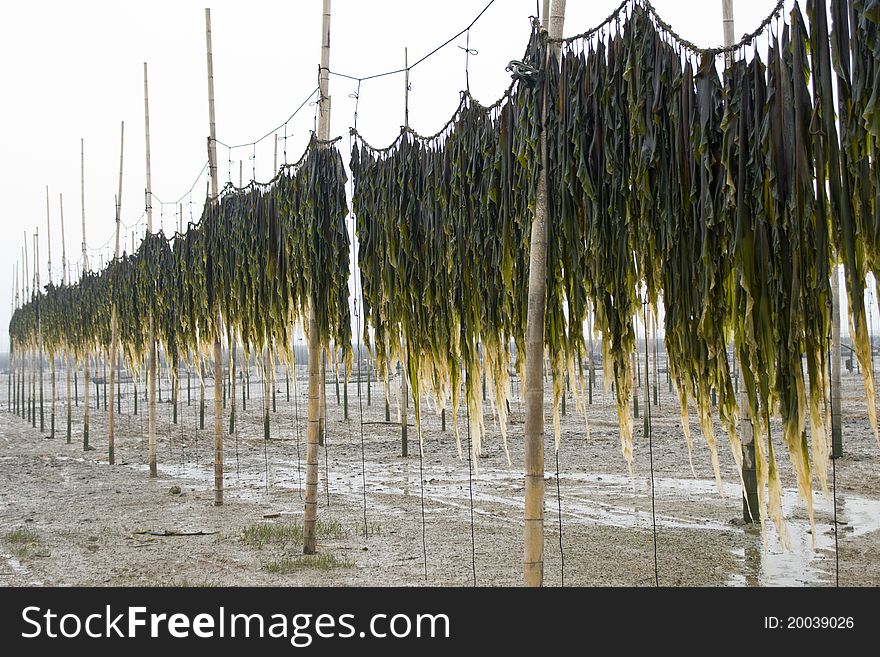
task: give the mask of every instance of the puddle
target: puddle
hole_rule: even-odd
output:
[[[814,498],[814,510],[816,535],[814,547],[808,519],[794,516],[797,512],[805,514],[802,502],[798,502],[796,490],[785,490],[783,494],[783,506],[791,542],[790,550],[786,550],[777,536],[774,528],[768,527],[768,545],[765,551],[758,532],[754,532],[754,545],[733,552],[741,564],[742,572],[731,573],[727,583],[732,586],[787,586],[826,585],[834,583],[834,539],[833,526],[830,520],[833,516],[832,502],[819,495]],[[838,495],[837,512],[839,531],[838,542],[880,530],[880,502],[853,495],[844,496]],[[818,517],[828,518],[827,522],[819,522]]]

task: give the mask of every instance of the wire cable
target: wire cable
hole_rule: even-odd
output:
[[[459,37],[468,32],[493,4],[495,0],[490,0],[471,22],[464,28],[422,57],[412,64],[405,67],[365,76],[356,76],[328,70],[328,74],[360,82],[366,81],[391,75],[402,73],[412,69],[438,52]]]

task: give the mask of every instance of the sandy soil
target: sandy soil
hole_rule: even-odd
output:
[[[510,447],[513,466],[508,468],[488,402],[486,424],[489,432],[477,472],[458,458],[448,413],[448,432],[440,432],[440,417],[429,411],[424,419],[424,453],[420,463],[415,427],[410,428],[410,457],[402,458],[395,397],[391,401],[391,424],[385,423],[383,386],[372,383],[372,405],[366,404],[366,382],[362,387],[362,416],[355,382],[349,385],[349,420],[344,422],[333,382],[327,383],[328,441],[321,453],[320,517],[332,531],[319,541],[319,552],[337,557],[338,568],[308,564],[287,575],[272,571],[279,560],[300,555],[301,545],[272,543],[257,547],[245,540],[248,528],[261,524],[284,525],[302,520],[301,484],[304,480],[305,371],[289,403],[281,373],[270,441],[262,441],[260,386],[255,374],[247,411],[239,414],[239,434],[226,437],[226,505],[213,507],[212,402],[207,402],[205,430],[197,430],[197,388],[188,407],[184,386],[178,425],[172,424],[168,399],[159,409],[159,478],[149,479],[146,470],[145,403],[134,417],[131,388],[124,385],[115,467],[107,463],[106,412],[92,409],[91,451],[83,452],[81,441],[82,399],[75,409],[72,444],[65,443],[64,402],[57,404],[57,438],[48,440],[49,401],[44,432],[6,411],[6,376],[0,380],[0,583],[7,585],[454,585],[518,585],[521,581],[522,537],[522,407],[516,382],[511,404]],[[661,585],[834,585],[835,559],[831,501],[816,493],[815,549],[803,501],[797,501],[788,458],[781,456],[792,550],[785,551],[768,525],[766,549],[759,531],[735,522],[741,515],[741,500],[734,460],[726,443],[720,449],[725,494],[722,498],[712,477],[709,453],[693,418],[695,478],[691,474],[675,401],[661,373],[660,405],[652,407],[657,573]],[[653,586],[655,577],[649,444],[637,420],[634,468],[631,477],[621,455],[613,399],[598,389],[588,410],[591,434],[587,439],[583,419],[569,399],[557,476],[551,425],[548,421],[545,574],[546,585],[560,585],[571,585]],[[880,451],[868,427],[859,375],[845,373],[844,458],[836,461],[839,578],[842,585],[880,585]],[[147,532],[210,532],[193,536],[155,536]]]

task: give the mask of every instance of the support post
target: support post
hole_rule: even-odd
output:
[[[543,363],[546,283],[546,260],[548,208],[548,149],[546,135],[543,130],[540,139],[541,167],[536,193],[535,214],[531,228],[527,312],[525,382],[525,493],[524,516],[524,582],[526,586],[542,586],[544,565],[544,420]],[[551,14],[543,17],[551,37],[561,38],[566,0],[553,0]],[[555,63],[558,46],[552,46],[548,51],[544,66],[545,70]],[[547,122],[547,96],[545,92],[542,110],[542,125]]]
[[[38,362],[39,392],[40,418],[40,432],[45,432],[44,393],[44,349],[41,326],[41,316],[39,298],[41,287],[39,269],[39,245],[38,226],[34,236],[34,265],[35,287],[34,291],[37,302],[37,316],[38,344]]]
[[[316,542],[318,466],[319,452],[318,448],[320,405],[321,398],[319,384],[321,376],[318,354],[320,347],[314,305],[317,301],[311,298],[308,313],[308,400],[307,447],[306,460],[307,464],[303,527],[303,554],[314,554],[317,548]],[[326,141],[329,136],[331,103],[329,93],[330,16],[331,4],[330,0],[323,0],[321,50],[319,74],[319,96],[317,136],[319,140]]]
[[[740,390],[740,426],[742,450],[742,478],[744,487],[742,506],[744,523],[759,522],[759,512],[756,469],[755,460],[754,433],[751,420],[750,410],[745,384]],[[722,13],[724,45],[730,47],[734,42],[733,0],[722,0]],[[725,69],[729,68],[733,60],[731,53],[725,53]]]
[[[86,451],[90,449],[89,443],[90,407],[89,403],[90,385],[90,362],[91,350],[87,345],[83,353],[84,369],[84,390],[83,435],[83,450]],[[82,272],[85,273],[89,269],[88,255],[86,241],[86,222],[84,188],[84,140],[81,138],[81,201],[82,223]]]
[[[400,379],[400,415],[401,437],[401,454],[404,458],[408,456],[408,400],[407,377],[407,370],[402,361],[398,366],[398,371]]]
[[[111,301],[111,334],[109,378],[110,398],[108,410],[108,458],[110,466],[115,464],[115,422],[116,406],[114,396],[118,393],[115,389],[116,377],[116,370],[118,363],[117,353],[118,329],[117,309],[114,297]],[[121,124],[118,193],[116,199],[116,219],[114,263],[118,261],[120,253],[120,234],[123,172],[124,138],[124,120]]]
[[[55,345],[52,345],[49,356],[50,358],[51,381],[50,420],[50,438],[55,439],[56,401],[56,370]],[[47,222],[47,280],[50,285],[52,284],[51,237],[50,205],[49,196],[49,189],[47,185],[46,190]]]
[[[839,270],[836,264],[832,269],[832,334],[831,357],[831,420],[832,442],[832,458],[838,458],[843,455],[842,436],[842,418],[841,361],[840,290]]]
[[[148,455],[149,477],[154,478],[158,476],[157,465],[156,433],[157,355],[155,336],[154,317],[151,311],[148,317],[148,354],[147,377],[148,413]],[[148,84],[148,66],[144,61],[144,94],[145,128],[145,151],[146,177],[145,200],[147,219],[147,233],[152,235],[153,229],[152,216],[151,165],[149,107]]]
[[[217,333],[214,343],[214,431],[215,443],[214,466],[214,503],[217,507],[223,504],[223,421],[222,392],[223,368],[221,334],[222,318],[218,316]],[[210,134],[208,146],[209,150],[209,164],[211,176],[211,190],[212,200],[216,200],[218,196],[217,163],[216,148],[216,131],[214,97],[212,43],[210,9],[205,8],[206,28],[209,119]]]

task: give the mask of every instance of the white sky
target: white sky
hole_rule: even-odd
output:
[[[61,272],[59,193],[64,195],[67,258],[74,268],[81,262],[80,137],[85,139],[85,204],[89,257],[93,268],[113,255],[114,203],[118,181],[120,120],[126,123],[122,221],[127,225],[122,246],[131,248],[131,230],[143,235],[145,176],[143,62],[149,63],[152,175],[153,193],[164,202],[174,201],[189,189],[205,162],[208,127],[204,3],[157,0],[148,3],[114,2],[12,2],[5,4],[0,29],[0,90],[0,145],[0,227],[0,349],[5,351],[12,301],[13,265],[21,259],[25,230],[30,237],[39,226],[42,283],[46,282],[46,184],[50,190],[52,262],[56,282]],[[285,120],[317,84],[322,0],[275,2],[221,0],[212,3],[217,139],[231,145],[255,140]],[[409,47],[409,62],[415,61],[467,25],[489,0],[446,0],[442,3],[411,0],[332,0],[330,70],[361,77],[404,66],[404,48]],[[536,0],[497,0],[470,32],[470,46],[480,53],[470,57],[470,88],[484,104],[496,100],[509,84],[506,62],[521,57],[529,34],[528,16],[536,13]],[[465,84],[463,36],[411,71],[410,125],[425,135],[437,131],[453,113]],[[384,146],[395,138],[403,121],[403,78],[401,74],[362,83],[357,127],[373,145]],[[653,0],[658,12],[683,36],[705,47],[722,43],[721,0],[691,2]],[[244,162],[244,181],[272,177],[274,141],[271,136],[254,149],[218,150],[219,182],[238,181],[240,159]],[[332,103],[331,136],[342,135],[343,160],[348,161],[348,129],[353,120],[355,82],[333,75],[330,80]],[[599,23],[619,4],[619,0],[568,0],[564,34],[579,33]],[[774,0],[734,0],[736,36],[752,30],[771,9]],[[315,107],[308,104],[288,126],[288,161],[300,157],[314,123]],[[208,178],[201,176],[191,196],[184,196],[184,217],[199,217]],[[154,201],[154,229],[176,227],[176,207]],[[283,162],[284,141],[279,142],[278,157]]]

